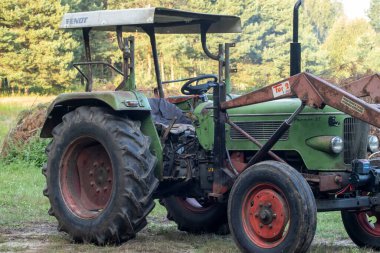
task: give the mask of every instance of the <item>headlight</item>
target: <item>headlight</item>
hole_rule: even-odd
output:
[[[343,148],[343,141],[340,137],[336,136],[337,137],[333,137],[330,142],[330,147],[333,152],[337,154],[341,152],[342,152]]]
[[[370,135],[368,137],[368,150],[373,153],[374,152],[378,151],[379,145],[379,141],[377,137],[378,136]]]

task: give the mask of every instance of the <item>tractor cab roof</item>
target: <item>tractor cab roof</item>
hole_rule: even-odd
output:
[[[207,14],[199,13],[163,8],[137,8],[135,9],[113,10],[106,10],[86,12],[68,13],[64,15],[60,27],[66,29],[77,29],[90,28],[94,30],[115,31],[116,27],[122,27],[123,31],[128,32],[144,32],[144,27],[154,27],[155,33],[168,34],[192,34],[201,33],[201,26],[208,25],[207,33],[237,33],[241,32],[241,25],[240,18],[236,16]]]

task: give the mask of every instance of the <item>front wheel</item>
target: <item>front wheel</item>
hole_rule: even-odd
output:
[[[243,252],[267,253],[286,252],[294,252],[301,253],[307,251],[313,239],[316,229],[316,214],[317,210],[313,194],[308,184],[301,174],[287,164],[271,161],[265,161],[252,166],[244,171],[235,182],[230,193],[228,205],[228,214],[230,230],[236,243]]]
[[[360,247],[364,247],[371,248],[376,250],[380,250],[380,213],[373,210],[369,210],[367,211],[342,211],[341,215],[344,226],[349,236],[355,244]]]

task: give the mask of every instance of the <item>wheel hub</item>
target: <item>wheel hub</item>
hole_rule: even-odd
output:
[[[259,212],[259,215],[258,215],[261,222],[262,223],[265,225],[271,224],[273,220],[273,214],[274,214],[272,209],[267,207],[263,207]]]
[[[94,218],[106,207],[111,197],[113,181],[113,172],[111,163],[108,154],[104,148],[100,143],[96,143],[90,142],[89,138],[83,138],[72,143],[64,155],[60,177],[61,188],[63,197],[68,207],[73,213],[82,218]],[[91,146],[88,142],[93,143]]]
[[[269,245],[273,245],[280,241],[284,237],[284,233],[289,220],[288,216],[288,207],[286,202],[284,199],[276,190],[265,186],[257,187],[252,190],[245,202],[246,204],[245,211],[248,215],[246,216],[247,221],[246,223],[247,231],[253,241],[265,248]]]
[[[109,177],[110,170],[111,170],[109,166],[106,167],[104,162],[102,161],[101,160],[99,164],[99,159],[97,162],[96,160],[93,164],[93,168],[90,168],[89,173],[90,180],[91,179],[93,179],[92,184],[96,187],[107,187],[108,182],[109,183],[112,183],[112,179],[110,178]]]

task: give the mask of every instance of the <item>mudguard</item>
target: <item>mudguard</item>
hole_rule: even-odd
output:
[[[100,91],[96,92],[80,92],[60,94],[51,104],[48,109],[46,118],[40,134],[41,138],[51,138],[53,128],[62,122],[62,117],[67,113],[81,106],[94,106],[109,107],[115,111],[126,112],[129,118],[141,121],[141,129],[143,133],[151,138],[151,150],[156,157],[158,161],[155,172],[156,176],[160,179],[162,174],[162,146],[151,115],[151,108],[147,98],[141,93],[134,91]]]

